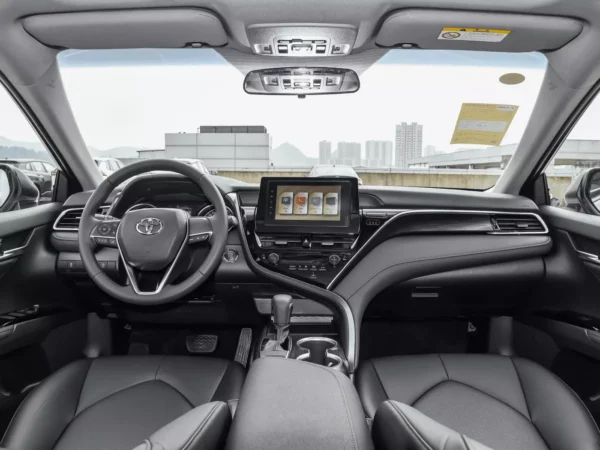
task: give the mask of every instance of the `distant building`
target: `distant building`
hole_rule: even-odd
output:
[[[331,148],[331,142],[329,141],[320,141],[319,144],[319,164],[330,164],[331,162],[332,153]]]
[[[392,165],[393,147],[393,143],[390,141],[367,141],[365,145],[365,156],[364,165],[368,167],[383,167]]]
[[[398,167],[404,168],[408,167],[407,161],[422,157],[423,126],[415,122],[409,123],[404,122],[396,126],[395,157],[395,166]]]
[[[336,151],[332,153],[331,162],[333,164],[345,165],[352,166],[358,166],[362,164],[361,153],[361,144],[356,142],[339,142]]]
[[[474,149],[461,149],[448,153],[441,153],[410,160],[407,167],[411,169],[464,169],[468,170],[477,169],[504,169],[510,160],[516,149],[517,144],[508,144],[503,146]],[[554,162],[550,169],[554,171],[562,170],[566,173],[578,172],[576,169],[583,169],[591,167],[597,167],[600,163],[600,140],[566,140],[555,157]]]
[[[164,158],[192,158],[202,160],[209,170],[268,169],[270,164],[269,157],[271,145],[271,139],[264,126],[200,126],[197,133],[165,133],[165,143]],[[140,152],[140,157],[144,157]]]
[[[423,156],[432,156],[436,154],[437,154],[437,150],[435,146],[431,145],[426,145],[423,152]]]

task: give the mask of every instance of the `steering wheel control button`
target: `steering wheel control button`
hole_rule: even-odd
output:
[[[204,242],[208,240],[210,235],[208,234],[210,233],[202,233],[204,234],[194,235],[189,237],[188,239],[188,243],[193,243]]]
[[[329,263],[333,266],[335,267],[336,266],[340,263],[341,259],[339,255],[335,254],[329,256]]]
[[[238,252],[234,249],[227,249],[223,254],[223,260],[227,263],[232,263],[236,262],[239,257],[239,256]]]
[[[110,235],[111,231],[111,227],[107,224],[103,224],[105,223],[98,225],[97,232],[102,236],[106,236]]]

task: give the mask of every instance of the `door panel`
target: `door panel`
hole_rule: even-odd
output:
[[[551,230],[554,246],[552,253],[544,258],[546,273],[545,279],[521,308],[515,326],[515,347],[518,354],[536,361],[551,369],[576,391],[593,414],[597,422],[600,418],[600,217],[549,206],[540,207],[540,213]]]
[[[50,244],[51,228],[62,207],[57,202],[22,210],[0,213],[0,393],[0,433],[23,397],[38,383],[61,365],[82,355],[81,349],[85,343],[85,316],[72,291],[56,274],[55,269],[57,255]]]

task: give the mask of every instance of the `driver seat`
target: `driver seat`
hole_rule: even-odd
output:
[[[239,399],[245,376],[245,370],[240,363],[209,357],[173,356],[121,356],[81,360],[72,363],[55,372],[31,392],[18,409],[9,426],[0,447],[11,449],[46,450],[80,450],[85,449],[104,450],[129,450],[140,444],[160,428],[199,406],[211,402],[219,401],[226,402]],[[226,422],[220,420],[204,425],[222,428],[214,431],[226,437],[230,417]]]

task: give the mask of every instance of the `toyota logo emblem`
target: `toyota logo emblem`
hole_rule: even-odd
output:
[[[145,218],[140,221],[136,224],[136,229],[140,234],[145,235],[155,235],[161,232],[163,228],[163,223],[160,219],[154,218]]]

